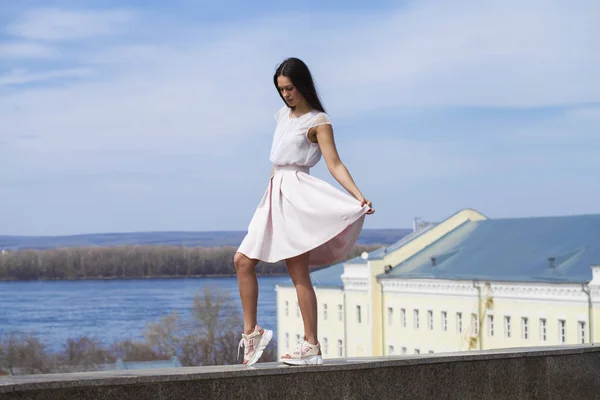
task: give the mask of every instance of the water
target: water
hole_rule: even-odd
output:
[[[0,282],[0,332],[14,330],[35,334],[53,350],[59,349],[67,338],[87,335],[101,340],[106,344],[125,339],[142,339],[145,324],[177,310],[183,317],[190,317],[194,295],[206,287],[217,288],[230,295],[230,305],[241,309],[236,278],[183,278],[176,279],[97,280],[77,281],[46,281]],[[265,327],[276,330],[276,296],[273,286],[290,278],[283,277],[259,277],[258,321]]]

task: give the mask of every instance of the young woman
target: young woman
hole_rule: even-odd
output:
[[[258,286],[255,268],[259,261],[274,262],[285,260],[288,271],[295,287],[304,326],[304,341],[290,354],[284,355],[280,361],[292,365],[306,365],[323,364],[317,333],[317,301],[309,274],[309,266],[332,264],[344,258],[355,243],[362,228],[365,216],[374,212],[371,202],[364,197],[341,160],[336,149],[331,123],[319,99],[308,67],[298,58],[288,58],[275,70],[274,83],[285,105],[275,114],[276,126],[270,156],[273,166],[269,184],[250,222],[247,234],[234,257],[244,316],[244,330],[240,344],[244,349],[244,364],[251,365],[257,362],[273,335],[272,331],[260,327],[257,323]],[[332,176],[352,195],[345,194],[327,183],[310,175],[309,171],[320,159],[322,155]]]

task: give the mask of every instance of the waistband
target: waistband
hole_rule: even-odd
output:
[[[275,173],[283,171],[298,171],[303,172],[307,174],[309,174],[310,169],[311,168],[302,166],[294,165],[275,165],[274,168]]]

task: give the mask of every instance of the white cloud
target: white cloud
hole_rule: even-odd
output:
[[[347,125],[345,130],[335,130],[343,158],[372,198],[410,196],[433,203],[441,201],[434,186],[429,197],[400,191],[399,186],[420,187],[421,182],[455,182],[458,176],[507,172],[506,162],[514,178],[519,167],[534,168],[537,162],[550,170],[564,154],[577,166],[576,148],[561,154],[556,148],[541,156],[532,144],[560,143],[574,137],[593,139],[598,116],[597,107],[576,105],[600,102],[600,50],[594,39],[600,36],[594,16],[600,11],[598,2],[518,2],[511,0],[500,3],[458,1],[448,5],[427,1],[413,2],[410,9],[366,15],[349,13],[273,16],[244,23],[195,27],[134,11],[73,11],[39,10],[30,12],[11,26],[10,33],[35,40],[81,40],[75,44],[57,43],[61,65],[23,65],[12,59],[4,62],[9,71],[0,77],[3,93],[0,97],[0,171],[4,171],[4,181],[62,181],[65,199],[69,196],[68,181],[73,178],[72,192],[76,192],[87,175],[91,183],[104,179],[106,199],[136,179],[158,182],[153,197],[161,187],[176,196],[182,184],[188,195],[212,197],[218,191],[219,207],[228,208],[240,192],[254,190],[260,196],[262,178],[253,178],[268,162],[268,146],[273,126],[272,113],[282,104],[271,83],[276,64],[291,54],[305,59],[313,71],[328,110],[335,122]],[[557,119],[549,118],[530,125],[488,128],[504,140],[502,152],[495,152],[481,125],[467,126],[465,132],[443,132],[444,140],[407,139],[402,132],[386,126],[387,138],[371,138],[372,131],[382,132],[375,111],[390,112],[415,105],[426,119],[428,107],[495,107],[516,108],[569,106],[573,109]],[[252,202],[232,217],[227,217],[231,228],[255,206]],[[117,40],[82,40],[96,36],[122,34]],[[356,120],[374,128],[359,131],[348,122]],[[509,143],[531,146],[514,152],[507,149]],[[398,212],[395,199],[387,201],[388,212]],[[147,194],[132,194],[131,202],[147,200]],[[298,30],[289,27],[307,27],[299,41]],[[222,217],[215,211],[213,230]],[[34,140],[20,140],[21,135],[34,135]],[[181,213],[190,213],[189,198]],[[154,204],[157,215],[164,204]],[[202,175],[200,183],[191,176]]]
[[[598,58],[592,51],[593,43],[581,35],[595,29],[589,18],[580,19],[585,10],[573,7],[569,10],[521,4],[518,15],[509,1],[504,7],[458,3],[449,8],[421,1],[408,10],[364,17],[351,14],[288,16],[283,23],[274,16],[242,24],[201,28],[177,25],[177,21],[148,21],[147,25],[157,32],[170,32],[168,39],[157,36],[154,41],[135,41],[106,45],[95,43],[75,49],[65,48],[69,62],[64,69],[35,71],[16,69],[0,77],[0,85],[11,85],[11,91],[0,98],[4,138],[15,138],[23,134],[36,135],[39,139],[18,144],[21,152],[67,154],[73,151],[161,151],[176,152],[191,148],[202,149],[219,136],[271,135],[271,115],[280,102],[271,84],[271,75],[277,62],[290,55],[298,55],[306,60],[315,74],[327,107],[338,121],[363,113],[368,119],[371,110],[409,105],[434,106],[496,106],[519,107],[600,100],[600,80],[591,79],[600,62],[576,62],[586,55]],[[133,14],[120,11],[83,12],[39,10],[30,12],[13,28],[25,35],[58,39],[69,30],[75,37],[119,31],[117,26],[133,19]],[[311,24],[315,25],[305,33],[305,40],[297,41],[287,27]],[[45,82],[46,86],[18,88],[19,83]],[[77,81],[63,84],[67,77],[77,77]],[[61,78],[62,85],[52,85],[53,78]],[[569,68],[573,73],[561,73]]]
[[[569,117],[580,121],[591,122],[595,122],[597,128],[600,124],[600,106],[583,106],[571,110],[568,114]]]
[[[591,2],[588,8],[552,4],[545,7],[535,3],[473,6],[471,2],[455,2],[450,8],[429,2],[418,2],[411,9],[367,17],[345,14],[336,19],[335,15],[293,16],[282,22],[273,17],[240,25],[200,29],[177,25],[177,21],[148,23],[157,32],[171,31],[168,42],[159,36],[152,42],[78,48],[72,56],[73,66],[92,64],[98,69],[98,78],[67,86],[28,89],[5,96],[4,101],[21,110],[4,116],[14,121],[13,130],[39,131],[42,126],[46,135],[76,136],[85,129],[90,145],[97,145],[95,138],[113,147],[117,135],[123,144],[131,136],[143,134],[147,137],[169,139],[178,136],[211,136],[224,133],[244,134],[264,125],[262,121],[280,104],[269,82],[276,63],[292,53],[306,59],[315,73],[327,106],[339,118],[371,110],[409,105],[529,107],[600,101],[600,79],[596,79],[600,58],[587,34],[596,29],[589,8],[600,8]],[[120,11],[81,12],[37,10],[28,13],[12,30],[26,36],[65,39],[119,31],[132,17],[131,13]],[[287,26],[301,26],[313,18],[315,27],[304,32],[304,40],[297,42]],[[70,118],[57,121],[56,114],[68,109]],[[9,76],[3,82],[13,83],[27,79]],[[53,72],[43,72],[30,77],[52,77]],[[36,119],[28,118],[29,110],[35,110]],[[328,19],[328,24],[319,24],[320,19]]]
[[[7,43],[0,43],[0,54],[5,58],[28,59],[46,59],[58,57],[60,53],[56,48],[49,46],[36,43],[26,42],[11,42]]]
[[[128,11],[120,10],[98,11],[89,11],[85,10],[79,11],[54,9],[50,8],[41,8],[28,11],[15,23],[9,25],[7,31],[13,35],[30,39],[66,41],[81,39],[97,36],[115,35],[126,32],[128,26],[133,20],[133,14]]]
[[[314,41],[320,36],[323,44],[317,45],[326,55],[327,63],[322,67],[333,91],[352,90],[353,96],[343,96],[342,103],[348,108],[371,107],[411,105],[529,107],[600,101],[600,80],[597,75],[600,62],[600,46],[596,39],[600,34],[600,29],[593,16],[600,12],[600,5],[595,2],[564,3],[532,2],[474,3],[465,1],[442,5],[438,2],[417,2],[411,9],[389,14],[367,24],[356,21],[345,21],[344,28],[321,29]]]
[[[46,71],[38,73],[32,73],[25,70],[12,70],[6,74],[0,75],[0,87],[4,86],[26,84],[43,81],[67,78],[77,78],[90,76],[92,73],[91,69],[79,68],[70,68],[72,69],[54,70]]]

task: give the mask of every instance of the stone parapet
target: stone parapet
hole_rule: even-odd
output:
[[[453,399],[597,399],[600,392],[600,346],[577,346],[541,347],[355,359],[328,360],[324,365],[312,367],[290,367],[274,363],[257,364],[253,367],[235,366],[173,368],[157,370],[136,370],[0,377],[0,399],[71,400],[90,400],[113,399],[125,400],[218,399],[268,400],[279,399]]]

